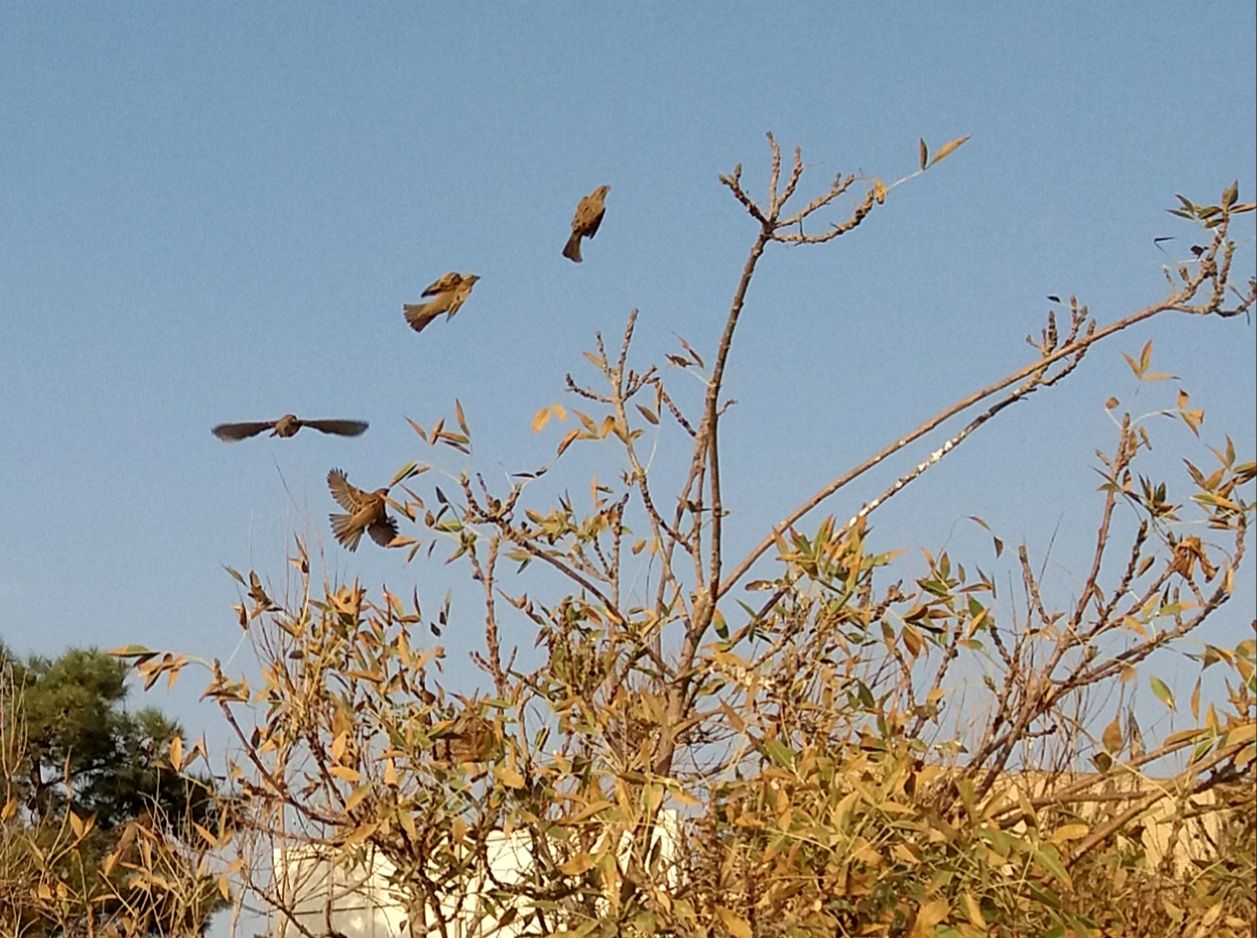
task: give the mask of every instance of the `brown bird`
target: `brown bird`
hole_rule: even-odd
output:
[[[369,427],[367,422],[352,420],[302,420],[292,414],[286,414],[273,421],[265,421],[221,424],[212,428],[212,433],[225,442],[239,441],[269,430],[271,436],[286,438],[293,437],[302,427],[309,427],[323,433],[351,437],[360,435]]]
[[[387,546],[398,534],[396,521],[388,515],[386,509],[389,488],[382,488],[369,492],[351,485],[342,470],[334,469],[329,472],[327,479],[332,496],[349,514],[329,514],[333,534],[339,542],[351,551],[355,551],[365,530],[378,545]]]
[[[404,304],[403,309],[406,320],[416,332],[420,332],[432,321],[444,312],[448,318],[452,318],[469,296],[475,283],[481,278],[474,274],[463,275],[456,272],[448,272],[428,286],[423,292],[423,296],[431,296],[432,300],[422,304]]]
[[[582,237],[595,237],[605,213],[605,198],[611,187],[607,185],[602,185],[580,200],[572,221],[572,233],[563,251],[564,256],[577,263],[582,261],[580,250]]]

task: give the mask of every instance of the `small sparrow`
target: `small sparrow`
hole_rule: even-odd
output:
[[[368,423],[362,421],[333,419],[329,420],[302,420],[292,414],[286,414],[273,421],[265,421],[221,424],[212,428],[212,433],[225,442],[239,441],[269,430],[271,436],[283,438],[293,437],[302,427],[309,427],[323,433],[351,437],[361,435],[368,427]]]
[[[607,185],[602,185],[580,200],[571,224],[572,232],[563,251],[564,256],[577,263],[582,261],[580,249],[582,237],[595,237],[605,213],[605,198],[611,187]]]
[[[368,532],[373,540],[381,546],[388,546],[398,533],[396,521],[386,513],[388,487],[369,492],[351,485],[342,470],[334,469],[329,472],[327,479],[330,492],[337,503],[350,514],[329,514],[332,531],[337,540],[351,551],[356,551],[364,531]]]
[[[403,309],[406,320],[416,332],[421,332],[425,327],[442,313],[446,313],[448,318],[452,318],[469,296],[480,276],[473,274],[464,275],[450,271],[431,284],[424,290],[423,295],[433,297],[428,302],[420,304],[404,304]]]

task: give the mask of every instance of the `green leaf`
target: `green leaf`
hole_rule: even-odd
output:
[[[410,461],[398,469],[390,481],[389,486],[391,488],[399,482],[411,475],[417,467],[415,461]]]
[[[1041,866],[1064,884],[1070,885],[1071,881],[1055,847],[1049,844],[1043,844],[1035,850],[1035,855]]]
[[[114,657],[128,657],[151,658],[159,653],[143,645],[137,644],[130,644],[108,650],[108,654]]]
[[[763,750],[776,765],[783,768],[788,768],[794,765],[795,753],[786,745],[778,739],[771,739],[763,743]]]
[[[1176,705],[1171,689],[1160,679],[1154,676],[1150,678],[1151,687],[1154,694],[1160,701],[1172,710],[1176,710]]]

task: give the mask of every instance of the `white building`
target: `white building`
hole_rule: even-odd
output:
[[[368,850],[366,861],[353,865],[337,861],[335,848],[313,845],[276,850],[273,856],[277,894],[299,924],[315,936],[342,935],[346,938],[394,938],[411,935],[402,894],[393,883],[397,882],[397,869],[386,857]],[[517,899],[515,920],[503,926],[498,925],[504,910],[499,903],[490,908],[483,898],[493,883],[509,885],[522,883],[532,867],[531,833],[525,829],[510,833],[492,832],[486,840],[487,871],[479,872],[459,893],[440,900],[440,917],[446,921],[448,938],[514,938],[524,933],[529,924],[527,900]],[[678,873],[679,819],[676,811],[662,811],[651,839],[651,848],[665,884],[676,882]],[[272,933],[278,938],[295,938],[303,933],[281,916]],[[632,841],[624,834],[619,852],[620,864],[627,862]],[[441,932],[432,925],[427,934],[437,935]]]

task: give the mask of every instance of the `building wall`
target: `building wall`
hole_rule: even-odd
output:
[[[389,883],[396,880],[396,868],[385,856],[368,851],[365,861],[357,864],[337,863],[335,848],[311,845],[276,850],[273,859],[278,893],[297,921],[316,936],[338,933],[346,938],[391,938],[410,934],[403,895]],[[481,898],[494,880],[505,885],[523,883],[533,865],[531,832],[521,829],[510,833],[492,832],[485,842],[490,877],[482,873],[465,886],[463,897],[451,896],[441,900],[442,917],[453,925],[448,930],[450,938],[475,938],[492,935],[496,938],[515,938],[525,932],[527,901],[519,900],[517,920],[501,928],[496,927],[500,912],[489,911]],[[674,882],[679,846],[679,819],[675,811],[664,811],[650,839],[662,868],[670,872],[664,879],[664,889]],[[286,921],[275,924],[274,938],[295,938],[303,933]],[[619,854],[626,861],[633,844],[626,833],[621,839]],[[433,927],[431,936],[440,933]]]

